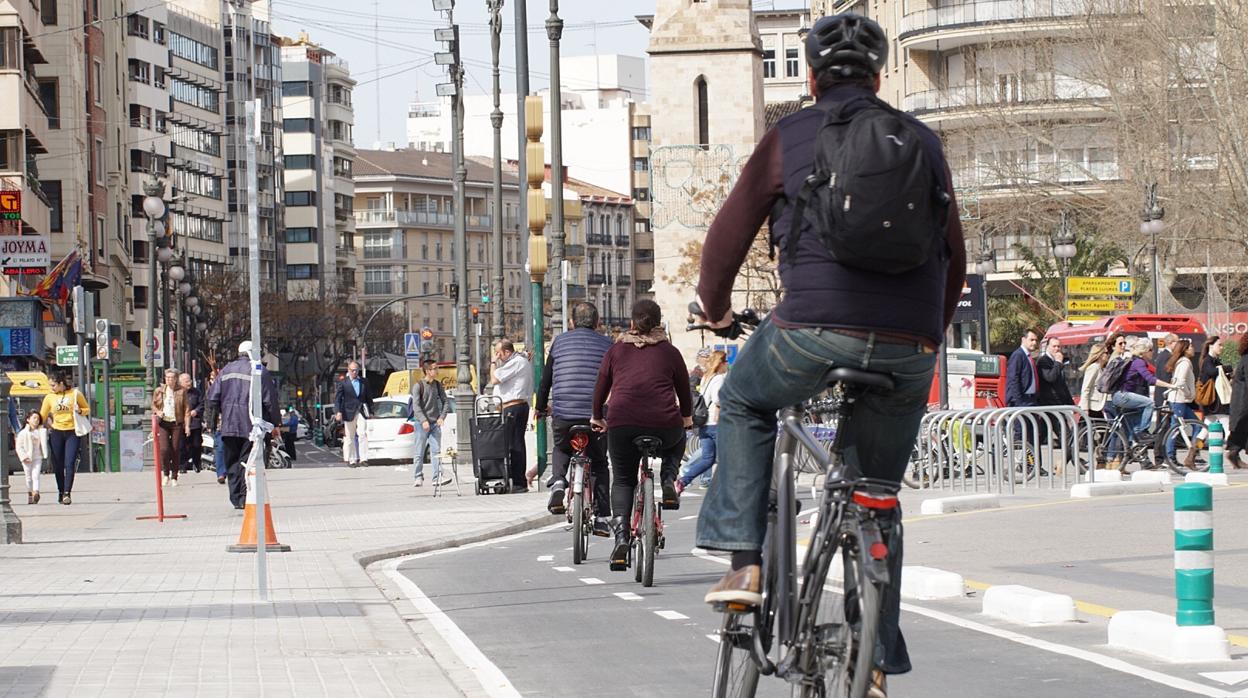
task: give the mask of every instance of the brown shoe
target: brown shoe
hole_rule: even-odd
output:
[[[28,497],[27,504],[30,505],[34,504],[34,497],[33,493],[28,493]]]
[[[33,502],[34,504],[38,504],[40,500],[40,493],[37,491],[33,493]]]
[[[880,669],[872,669],[872,680],[870,685],[866,694],[867,698],[887,698],[886,690],[886,676]]]
[[[1195,462],[1199,452],[1199,450],[1194,447],[1189,448],[1183,462],[1184,469],[1192,470],[1195,468]]]
[[[757,565],[749,565],[738,570],[729,572],[707,592],[703,600],[709,604],[737,604],[749,607],[753,607],[761,604],[761,567]]]

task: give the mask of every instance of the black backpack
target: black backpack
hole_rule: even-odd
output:
[[[797,244],[803,223],[809,220],[813,230],[819,234],[832,258],[839,264],[886,274],[900,274],[926,264],[937,243],[943,244],[950,197],[925,154],[919,131],[899,112],[875,97],[860,97],[832,106],[816,136],[814,168],[799,192],[786,243],[786,255],[790,264],[796,264]],[[846,116],[848,107],[867,101],[868,105]]]
[[[1117,391],[1125,379],[1125,375],[1133,360],[1122,357],[1117,357],[1110,360],[1097,378],[1096,389],[1103,394],[1110,395]]]
[[[692,422],[695,427],[704,427],[709,421],[709,407],[703,395],[699,392],[694,391],[694,402],[692,412]]]

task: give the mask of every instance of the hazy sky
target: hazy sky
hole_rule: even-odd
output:
[[[378,141],[406,144],[406,108],[417,94],[422,101],[434,101],[434,84],[446,81],[444,68],[433,64],[432,53],[442,48],[433,38],[433,29],[446,24],[443,13],[433,11],[431,0],[271,0],[274,32],[292,37],[305,30],[312,40],[348,60],[353,76],[359,83],[352,98],[355,114],[354,136],[357,147],[370,148]],[[619,53],[644,57],[648,31],[635,20],[636,15],[653,13],[656,0],[562,0],[558,15],[566,22],[560,49],[565,56]],[[486,0],[458,0],[454,17],[459,26],[466,68],[465,94],[488,94],[491,85],[490,46]],[[549,46],[543,22],[549,15],[549,0],[527,0],[531,89],[540,89],[548,84]],[[504,21],[500,58],[502,91],[515,92],[514,0],[505,0],[502,14]],[[806,4],[801,0],[776,0],[775,7],[792,7]],[[755,8],[770,8],[773,2],[756,0]]]

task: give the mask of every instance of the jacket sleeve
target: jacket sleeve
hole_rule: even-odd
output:
[[[422,398],[422,392],[424,385],[424,381],[422,380],[414,384],[410,392],[410,397],[412,408],[412,416],[417,424],[425,421],[429,421],[429,416],[425,413]]]
[[[552,359],[553,351],[552,345],[552,352],[548,353],[543,369],[535,404],[536,409],[545,412],[548,408],[549,396],[553,383],[553,363]]]
[[[1042,381],[1053,384],[1063,380],[1064,366],[1046,354],[1041,359],[1038,366]]]
[[[683,358],[678,350],[673,346],[669,345],[674,375],[674,385],[680,407],[681,417],[688,418],[692,416],[693,402],[688,373]]]
[[[336,414],[344,414],[344,407],[343,403],[344,399],[344,383],[346,379],[339,381],[335,389],[334,404]]]
[[[441,411],[440,418],[446,419],[451,413],[452,402],[447,393],[444,386],[439,381],[437,384],[437,388],[441,397]]]
[[[944,326],[947,330],[954,318],[965,280],[966,260],[966,250],[959,209],[955,196],[951,173],[947,165],[944,172],[950,201],[946,226],[946,240],[950,255],[947,269],[944,305]]]
[[[517,361],[509,360],[494,369],[495,378],[501,382],[508,380],[530,366],[526,361]]]
[[[1080,406],[1085,410],[1092,410],[1091,406],[1094,398],[1096,381],[1100,371],[1099,364],[1093,363],[1084,371],[1080,394]]]
[[[613,349],[607,352],[602,361],[597,378],[593,395],[592,414],[593,419],[602,420],[604,402],[610,392],[612,384],[612,373]]]
[[[264,421],[274,425],[280,425],[280,409],[277,386],[275,380],[266,370],[262,374],[262,398],[264,405]]]
[[[1007,404],[1014,403],[1023,393],[1023,389],[1021,381],[1022,358],[1017,350],[1009,356],[1007,367],[1007,375],[1006,396]]]

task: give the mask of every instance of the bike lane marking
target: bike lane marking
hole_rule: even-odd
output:
[[[629,601],[636,601],[643,600],[643,597],[639,595],[632,592],[618,592],[613,594],[615,596],[622,600]]]
[[[987,625],[947,613],[903,602],[901,610],[968,630],[993,636],[1036,649],[1081,660],[1173,688],[1215,698],[1248,698],[1248,691],[1230,692],[1135,665],[1117,658],[1025,635],[1014,631]],[[730,559],[712,556],[707,551],[695,548],[690,552],[696,557],[724,565],[731,565]],[[825,585],[826,589],[840,593],[840,589],[832,585]]]
[[[654,611],[655,614],[667,620],[682,620],[689,619],[689,616],[683,614],[673,610],[661,610],[659,611]]]
[[[587,585],[602,585],[606,583],[602,580],[597,578],[580,578],[580,581]]]

